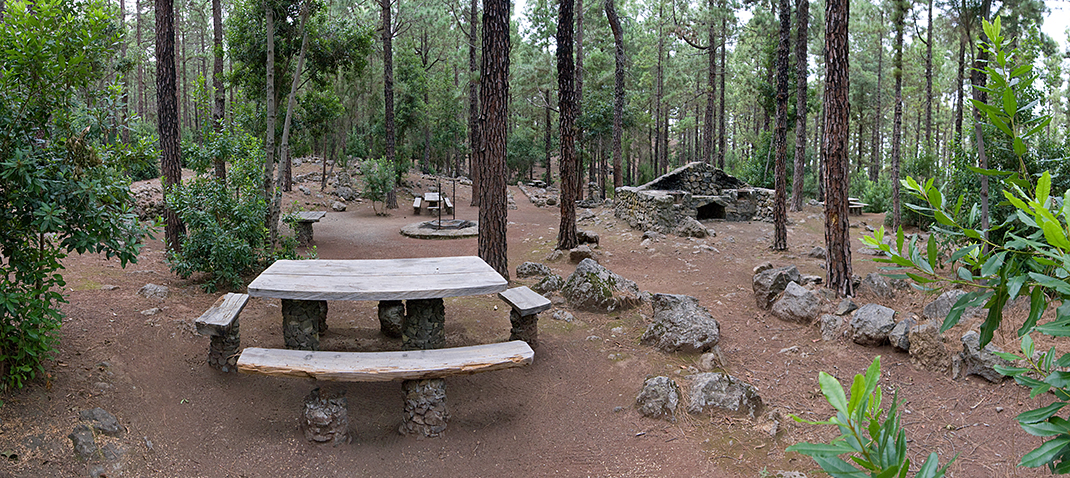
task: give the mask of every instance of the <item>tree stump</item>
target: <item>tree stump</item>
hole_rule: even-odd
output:
[[[343,392],[337,391],[330,392],[315,388],[305,399],[301,423],[301,428],[307,440],[317,443],[325,443],[329,442],[335,445],[348,441],[349,437],[348,429],[349,427],[347,407],[347,402]]]
[[[403,421],[399,428],[399,432],[404,435],[415,435],[419,438],[440,436],[445,431],[449,417],[446,399],[446,387],[444,379],[427,379],[425,380],[407,380],[402,382],[404,397],[404,411]]]
[[[308,350],[319,350],[319,335],[327,329],[326,321],[327,307],[326,301],[310,301],[282,299],[283,333],[286,347],[291,349]]]

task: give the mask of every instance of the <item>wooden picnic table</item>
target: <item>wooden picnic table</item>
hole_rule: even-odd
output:
[[[444,344],[443,330],[445,317],[442,298],[491,294],[507,290],[508,282],[478,256],[369,260],[280,260],[271,265],[247,287],[250,297],[265,297],[282,299],[284,338],[288,348],[315,350],[319,349],[319,334],[326,329],[327,300],[380,300],[380,308],[400,305],[402,300],[407,301],[405,327],[401,334],[406,340],[405,347],[415,349],[439,348]]]

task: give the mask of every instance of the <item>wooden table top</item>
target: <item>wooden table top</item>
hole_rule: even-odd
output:
[[[440,199],[440,194],[436,192],[426,192],[428,193],[424,193],[423,198],[425,201],[434,202],[438,202]]]
[[[490,294],[507,290],[508,282],[482,259],[475,256],[373,260],[278,260],[248,285],[249,296],[301,300],[394,300],[425,299]]]

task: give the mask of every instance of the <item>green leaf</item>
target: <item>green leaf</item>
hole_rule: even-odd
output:
[[[1066,402],[1056,402],[1047,406],[1040,408],[1027,411],[1019,414],[1016,418],[1019,423],[1034,423],[1046,420],[1051,417],[1065,406]]]
[[[977,244],[972,244],[958,249],[952,254],[951,259],[952,262],[956,262],[972,253],[974,250],[978,249],[979,245]]]
[[[957,275],[961,280],[966,281],[972,281],[973,277],[972,273],[964,267],[959,267],[957,270]]]
[[[838,411],[848,416],[847,404],[847,400],[841,384],[832,376],[824,372],[819,372],[819,380],[820,388],[830,404]]]
[[[931,269],[935,269],[937,267],[938,257],[938,253],[936,241],[935,234],[930,234],[928,239],[927,246],[927,258]]]
[[[1041,422],[1025,424],[1020,425],[1023,430],[1032,435],[1041,437],[1054,436],[1068,432],[1065,428],[1047,421],[1041,421]]]
[[[1027,338],[1029,338],[1028,332],[1034,328],[1039,318],[1047,308],[1047,301],[1042,288],[1038,286],[1033,288],[1030,297],[1030,311],[1026,320],[1018,331],[1019,336],[1022,336],[1023,344],[1023,352]],[[1033,352],[1031,347],[1030,351],[1024,353],[1031,358]],[[1033,340],[1028,339],[1031,346]]]
[[[853,450],[841,441],[831,444],[817,443],[801,442],[787,447],[785,451],[794,452],[813,457],[818,456],[837,456],[842,454],[851,452]],[[838,446],[836,443],[840,443]]]
[[[1039,447],[1029,452],[1021,458],[1019,466],[1028,467],[1037,467],[1051,463],[1055,457],[1065,452],[1067,447],[1070,442],[1070,436],[1064,436],[1047,441]]]
[[[1044,378],[1044,382],[1049,384],[1053,386],[1053,387],[1066,388],[1070,385],[1070,372],[1057,371],[1053,372]]]
[[[1032,279],[1042,286],[1051,289],[1053,289],[1065,296],[1070,295],[1070,285],[1065,281],[1053,278],[1049,276],[1033,272],[1030,272],[1029,275]]]
[[[1002,101],[1004,113],[1007,117],[1013,117],[1017,113],[1018,107],[1018,103],[1014,93],[1013,89],[1010,88],[1003,90]]]
[[[995,274],[1002,266],[1007,253],[1006,251],[991,256],[984,264],[981,268],[980,274],[982,277],[986,277]]]
[[[834,478],[863,478],[867,474],[857,469],[838,457],[825,457],[812,457],[824,471]]]

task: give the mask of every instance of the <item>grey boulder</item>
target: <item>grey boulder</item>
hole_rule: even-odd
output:
[[[648,417],[676,421],[675,412],[680,400],[680,394],[678,385],[668,377],[658,376],[646,380],[642,389],[636,399],[636,404],[641,414]]]
[[[909,332],[916,324],[915,318],[910,317],[898,322],[889,334],[889,341],[892,346],[897,349],[904,352],[909,352],[910,348]]]
[[[695,353],[708,351],[720,341],[719,325],[706,308],[701,306],[696,298],[684,295],[654,294],[652,301],[653,315],[652,322],[641,338],[641,344],[652,345],[665,352]]]
[[[569,276],[561,290],[562,295],[566,300],[570,307],[579,310],[594,312],[609,312],[630,309],[642,303],[642,295],[635,282],[624,278],[614,273],[591,259],[585,259],[578,264],[574,273]]]
[[[755,387],[727,374],[715,372],[697,374],[690,376],[691,383],[688,412],[692,414],[700,414],[712,408],[717,408],[744,415],[754,418],[764,409],[763,403]]]
[[[759,308],[768,310],[772,305],[776,297],[785,290],[789,282],[799,282],[801,279],[801,274],[795,265],[777,268],[767,269],[754,275],[752,279],[752,286],[757,304]]]
[[[895,326],[894,318],[897,311],[878,304],[865,304],[855,312],[850,322],[850,326],[852,330],[852,339],[856,344],[871,346],[878,346],[887,342],[890,333]]]
[[[552,274],[552,270],[547,266],[543,264],[534,262],[525,262],[516,267],[516,274],[517,278],[524,278],[540,276],[547,276]]]
[[[780,298],[773,304],[772,309],[773,314],[782,320],[801,323],[809,323],[819,315],[821,302],[816,294],[794,282],[789,282]]]
[[[980,335],[972,330],[965,333],[962,337],[963,350],[958,358],[961,363],[956,369],[953,374],[954,378],[963,378],[968,375],[977,375],[990,382],[998,383],[1008,378],[995,370],[995,366],[1011,367],[1012,363],[995,354],[1003,351],[990,343],[983,348],[980,347]]]

